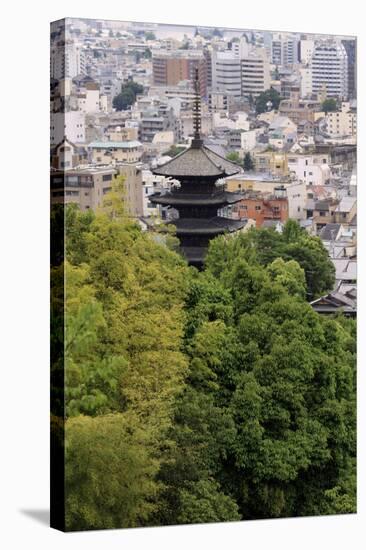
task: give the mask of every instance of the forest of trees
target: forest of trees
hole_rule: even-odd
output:
[[[66,273],[66,325],[65,329],[66,425],[66,529],[77,530],[239,520],[356,512],[356,421],[355,417],[356,351],[356,322],[341,315],[327,319],[315,313],[307,301],[333,287],[334,277],[332,265],[319,239],[308,236],[294,221],[288,223],[282,236],[273,230],[252,230],[234,237],[218,237],[211,244],[203,272],[189,267],[176,250],[176,239],[168,234],[142,232],[124,213],[121,181],[117,180],[100,213],[82,212],[72,205],[66,207],[66,262],[53,268],[54,291],[57,295],[57,279]]]

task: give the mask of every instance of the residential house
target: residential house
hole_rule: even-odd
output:
[[[117,162],[129,162],[134,163],[140,161],[142,154],[142,144],[138,141],[132,140],[130,141],[99,141],[93,142],[88,145],[88,148],[91,153],[91,157],[94,164],[114,164]]]

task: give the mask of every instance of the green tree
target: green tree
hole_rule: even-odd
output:
[[[286,221],[283,235],[272,229],[252,229],[244,234],[228,239],[224,236],[216,239],[210,244],[209,254],[206,259],[206,266],[216,274],[220,268],[236,257],[240,257],[255,263],[266,266],[280,256],[286,261],[293,259],[297,261],[305,273],[307,288],[306,290],[308,301],[332,289],[334,285],[334,267],[320,238],[311,236],[293,220]]]
[[[136,418],[131,415],[115,414],[93,418],[88,416],[77,416],[66,423],[66,454],[65,458],[66,468],[66,524],[68,530],[101,529],[143,526],[154,511],[156,496],[160,486],[153,480],[158,468],[158,463],[149,451],[149,438]]]
[[[226,156],[227,159],[233,162],[238,163],[240,162],[240,157],[238,152],[236,151],[230,151]]]
[[[249,152],[247,152],[244,157],[244,164],[243,162],[244,170],[246,171],[250,171],[254,169],[254,163],[252,158]]]
[[[129,81],[122,85],[121,91],[118,95],[113,98],[113,106],[117,111],[126,110],[134,103],[136,99],[136,95],[143,92],[143,86],[138,84],[133,81]]]
[[[156,38],[155,34],[151,31],[147,31],[146,33],[145,31],[145,39],[148,40],[156,40]]]
[[[325,112],[325,113],[338,111],[337,110],[337,103],[335,99],[333,98],[326,98],[321,105],[321,111]]]
[[[281,99],[280,95],[273,87],[261,93],[257,98],[255,106],[256,106],[256,113],[259,114],[267,111],[267,102],[271,101],[272,105],[272,109],[278,109]]]
[[[65,352],[66,400],[66,431],[67,473],[66,477],[67,511],[66,521],[68,530],[143,525],[155,511],[160,484],[156,477],[168,446],[167,433],[171,425],[175,398],[182,389],[187,370],[187,360],[181,349],[183,344],[185,312],[183,307],[190,271],[180,257],[145,233],[127,217],[123,203],[124,181],[118,177],[112,184],[112,190],[105,198],[103,206],[96,214],[80,212],[73,204],[66,209],[67,231]]]

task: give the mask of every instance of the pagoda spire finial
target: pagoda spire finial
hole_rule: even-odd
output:
[[[195,92],[195,96],[193,106],[193,120],[194,138],[192,141],[192,147],[198,148],[202,145],[201,132],[201,102],[199,80],[199,72],[196,66],[195,71],[194,88]]]

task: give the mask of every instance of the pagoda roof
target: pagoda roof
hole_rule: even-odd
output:
[[[232,162],[219,155],[201,143],[197,146],[192,146],[179,154],[163,165],[153,170],[153,174],[174,177],[187,177],[191,176],[202,177],[214,177],[218,178],[233,175],[238,173],[242,170],[239,165]]]
[[[177,236],[184,235],[216,235],[228,232],[234,232],[246,226],[247,220],[235,220],[218,216],[211,218],[178,218],[168,223],[175,225]]]
[[[214,194],[192,194],[177,192],[167,192],[164,194],[158,194],[150,195],[149,200],[153,203],[175,206],[204,206],[208,205],[215,206],[215,205],[219,206],[227,204],[233,204],[240,201],[243,197],[241,194],[229,192],[226,191]]]

